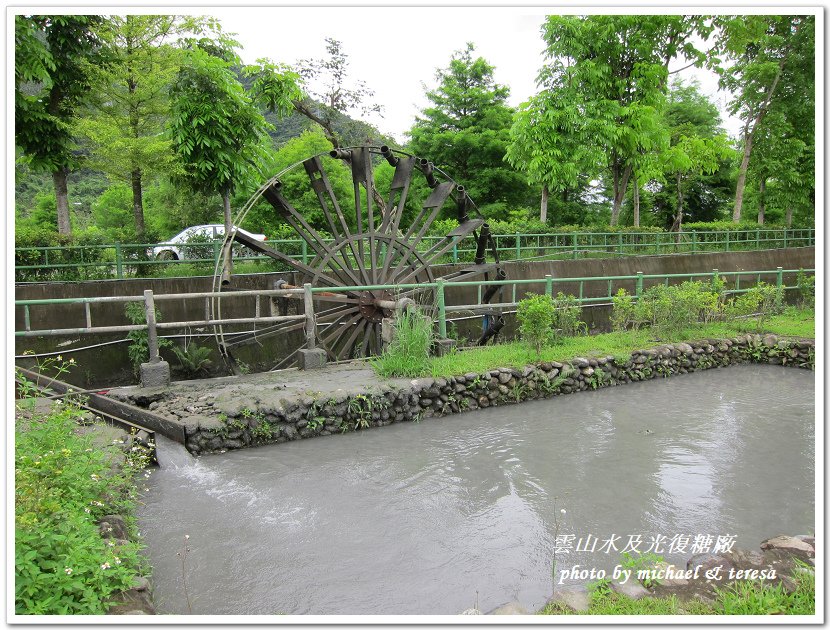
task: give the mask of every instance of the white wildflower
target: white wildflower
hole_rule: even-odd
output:
[[[65,566],[64,571],[67,575],[71,575],[73,571],[71,568]]]

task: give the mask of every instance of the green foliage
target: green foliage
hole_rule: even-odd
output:
[[[383,395],[359,394],[349,399],[347,406],[347,414],[352,423],[351,428],[355,430],[368,428],[374,419],[374,414],[389,407],[389,402]],[[348,429],[348,425],[342,428],[344,432]]]
[[[44,416],[36,416],[17,428],[15,439],[15,613],[20,614],[103,614],[109,606],[105,600],[113,593],[130,588],[136,576],[143,572],[138,543],[110,546],[100,535],[97,520],[105,514],[119,513],[131,516],[134,512],[136,494],[133,478],[148,462],[147,452],[136,446],[119,473],[113,473],[112,462],[114,445],[93,447],[91,435],[76,433],[79,410],[70,403],[66,402],[56,410]]]
[[[373,358],[371,363],[376,372],[383,377],[392,377],[396,376],[415,377],[424,375],[428,371],[429,363],[429,353],[434,337],[433,323],[431,319],[413,309],[396,312],[394,323],[395,331],[393,340],[379,357]]]
[[[553,326],[557,316],[554,303],[550,296],[528,294],[527,298],[518,303],[516,316],[519,323],[519,330],[522,341],[529,345],[536,352],[537,358],[541,357],[542,348],[549,343],[553,335]]]
[[[501,201],[513,205],[527,203],[530,192],[521,175],[505,165],[504,159],[509,141],[509,130],[512,123],[512,110],[506,105],[509,89],[494,82],[493,75],[494,68],[481,57],[474,58],[475,46],[469,42],[464,49],[454,53],[447,68],[436,71],[437,88],[426,93],[429,104],[410,132],[411,140],[409,147],[412,153],[432,161],[458,183],[464,185],[471,198],[479,207]]]
[[[651,570],[657,565],[664,562],[664,558],[660,555],[651,552],[645,553],[635,552],[636,555],[623,551],[622,556],[621,566],[632,571],[632,575],[636,576],[638,571],[643,570]],[[652,578],[647,578],[641,582],[645,588],[651,588],[655,585],[660,581]]]
[[[799,301],[803,309],[804,308],[814,308],[815,304],[815,275],[808,275],[800,268],[797,277],[797,284],[799,295]]]
[[[263,142],[269,126],[239,82],[231,66],[236,60],[231,43],[221,41],[221,50],[215,51],[204,40],[187,52],[187,61],[180,69],[171,90],[172,104],[169,122],[173,148],[183,167],[182,180],[195,190],[207,193],[219,193],[224,197],[230,195],[236,186],[254,174],[256,165],[262,161],[265,154]]]
[[[141,364],[149,361],[149,337],[147,329],[130,331],[127,336],[130,341],[128,348],[128,355],[133,365],[134,374],[138,376]],[[125,305],[125,314],[128,320],[133,324],[146,324],[146,317],[144,304],[140,302],[130,302]],[[159,349],[172,346],[172,341],[158,336],[157,340]],[[156,321],[160,321],[160,313],[156,307],[155,314]]]
[[[185,340],[184,347],[172,346],[172,350],[179,361],[181,369],[190,377],[195,377],[202,374],[206,374],[212,362],[210,358],[211,354],[211,349],[205,346],[201,346],[193,341]]]
[[[655,285],[644,291],[638,300],[621,288],[613,298],[612,325],[614,330],[637,329],[646,326],[663,335],[677,334],[697,322],[711,322],[721,314],[722,306],[718,292],[711,284],[687,281],[677,285]]]
[[[783,290],[775,286],[760,281],[758,285],[739,295],[728,305],[727,314],[730,318],[745,321],[749,318],[755,317],[755,331],[762,331],[765,322],[771,315],[781,313],[784,305]]]
[[[554,335],[554,341],[564,337],[572,337],[581,334],[587,334],[587,327],[585,323],[580,320],[581,308],[579,301],[575,296],[558,292],[555,298],[553,299],[554,313],[552,324]]]

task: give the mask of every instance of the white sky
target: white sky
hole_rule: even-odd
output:
[[[291,64],[299,59],[325,57],[325,37],[340,40],[350,62],[349,73],[352,80],[363,80],[375,93],[375,101],[384,107],[383,117],[355,115],[402,142],[420,110],[427,106],[424,86],[435,88],[435,71],[448,65],[452,54],[472,41],[476,46],[477,53],[495,67],[495,81],[510,88],[510,104],[516,106],[536,92],[535,79],[543,61],[541,29],[545,14],[553,11],[534,7],[507,8],[503,7],[375,7],[272,7],[206,8],[201,12],[219,17],[224,30],[235,33],[242,46],[241,55],[246,64],[262,57]],[[689,80],[696,75],[703,90],[721,110],[725,128],[732,135],[736,135],[739,127],[738,119],[728,118],[725,111],[726,95],[718,92],[716,79],[712,73],[691,69],[679,75]],[[687,64],[675,62],[676,68]],[[660,13],[656,8],[648,12]]]

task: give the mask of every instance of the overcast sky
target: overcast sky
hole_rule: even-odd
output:
[[[340,40],[349,59],[351,79],[362,80],[375,92],[375,101],[384,108],[383,117],[358,115],[402,143],[417,114],[427,105],[424,86],[435,88],[435,70],[447,66],[453,53],[471,42],[476,45],[477,53],[495,67],[495,81],[510,88],[509,104],[517,106],[536,92],[535,79],[543,61],[541,29],[546,10],[532,7],[509,8],[489,7],[448,8],[440,7],[329,7],[325,8],[261,7],[217,8],[206,7],[203,11],[219,18],[225,31],[234,32],[242,45],[241,56],[249,64],[262,57],[291,64],[300,59],[325,57],[325,37]],[[681,75],[690,80],[695,73],[703,90],[721,110],[727,132],[735,136],[739,127],[737,119],[727,119],[725,108],[726,97],[717,91],[717,81],[711,73],[691,69]]]

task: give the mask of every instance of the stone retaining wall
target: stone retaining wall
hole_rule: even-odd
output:
[[[211,394],[204,395],[187,407],[188,416],[181,418],[186,427],[186,449],[195,454],[213,452],[339,433],[406,421],[414,421],[476,409],[503,405],[612,386],[744,363],[763,363],[814,369],[816,343],[812,340],[780,339],[774,335],[746,335],[728,339],[706,339],[685,343],[666,344],[637,351],[626,357],[576,358],[567,363],[545,362],[520,368],[501,368],[451,377],[414,379],[406,388],[388,386],[356,395],[343,394],[328,398],[308,397],[278,405],[255,403],[248,407],[241,401],[213,400]]]

